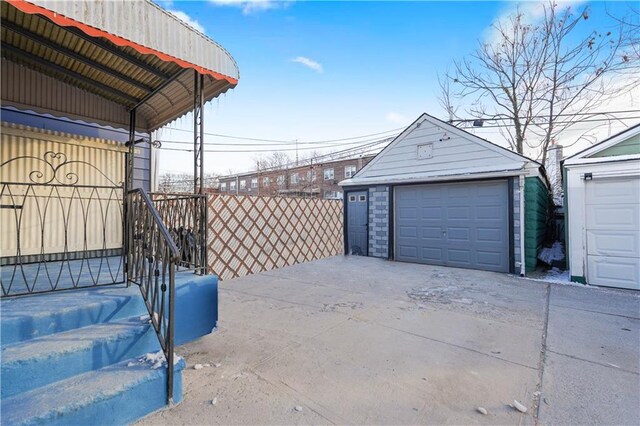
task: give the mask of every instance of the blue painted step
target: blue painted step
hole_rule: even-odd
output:
[[[100,324],[93,325],[69,331],[54,334],[2,347],[1,386],[2,399],[89,371],[98,369],[146,353],[160,350],[159,342],[147,315]]]
[[[118,285],[85,290],[69,291],[47,294],[43,294],[2,300],[2,310],[1,333],[3,346],[9,344],[82,327],[93,324],[97,324],[128,317],[146,314],[147,310],[140,294],[140,290],[135,286]]]
[[[100,423],[119,424],[131,422],[166,406],[166,367],[153,368],[149,365],[138,362],[139,357],[160,347],[155,332],[146,321],[148,313],[138,287],[118,285],[0,300],[2,361],[0,386],[2,395],[1,424],[93,424]],[[180,345],[208,334],[216,327],[218,317],[217,280],[215,276],[197,276],[190,273],[177,273],[176,279],[175,322],[175,344]],[[174,377],[174,403],[182,400],[182,371],[184,360],[177,365]]]
[[[126,361],[80,375],[3,400],[1,404],[1,423],[8,425],[33,425],[37,424],[68,425],[123,424],[129,423],[166,406],[166,367],[154,368],[153,362],[141,362],[135,359],[131,361]],[[175,403],[180,402],[182,394],[182,369],[186,366],[181,358],[175,365],[174,387]]]

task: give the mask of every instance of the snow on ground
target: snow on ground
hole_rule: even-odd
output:
[[[560,270],[559,268],[553,267],[544,274],[541,279],[546,281],[560,283],[569,283],[570,279],[569,270]]]

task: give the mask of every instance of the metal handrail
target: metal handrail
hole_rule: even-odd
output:
[[[167,363],[167,388],[168,404],[173,403],[174,352],[175,273],[180,259],[180,252],[175,242],[164,223],[152,200],[144,189],[135,189],[128,192],[127,197],[127,219],[126,224],[127,242],[127,280],[138,285],[150,316],[151,322],[156,332]]]

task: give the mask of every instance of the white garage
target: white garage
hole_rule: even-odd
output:
[[[565,160],[564,164],[566,185],[568,259],[572,281],[602,286],[640,290],[640,125],[635,126]]]

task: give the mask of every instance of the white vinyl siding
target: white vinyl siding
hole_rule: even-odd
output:
[[[367,165],[359,173],[354,182],[364,179],[391,176],[398,177],[416,175],[422,177],[462,174],[500,170],[512,170],[520,168],[526,160],[517,158],[513,153],[464,133],[457,129],[452,132],[445,123],[440,124],[431,118],[421,120],[419,126],[414,125],[408,129]],[[418,151],[418,145],[432,144],[431,158],[419,158]]]

